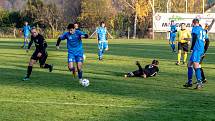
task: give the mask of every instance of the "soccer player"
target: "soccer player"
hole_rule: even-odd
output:
[[[206,33],[202,27],[200,26],[199,21],[198,19],[193,19],[192,24],[193,22],[192,35],[192,44],[191,49],[192,55],[191,53],[190,59],[188,63],[188,79],[187,83],[185,83],[184,87],[192,87],[192,82],[193,68],[194,66],[196,78],[197,80],[197,84],[195,89],[201,89],[203,86],[202,82],[201,69],[199,65],[200,65],[201,58],[204,54],[204,45],[205,37]]]
[[[186,30],[186,26],[185,23],[182,23],[181,26],[181,30],[178,31],[176,36],[178,43],[178,62],[177,60],[176,65],[180,65],[182,50],[184,51],[183,64],[187,63],[186,62],[188,49],[188,46],[190,42],[191,36],[190,31]]]
[[[208,35],[208,33],[212,27],[215,21],[215,19],[213,19],[211,24],[209,26],[207,23],[204,29],[206,33],[205,40],[204,54],[201,58],[200,64],[201,64],[201,65],[200,65],[201,69],[202,83],[206,83],[207,81],[206,77],[205,76],[204,71],[202,67],[202,65],[201,67],[202,63],[202,62],[205,57],[207,51],[210,43]]]
[[[24,25],[22,29],[22,31],[24,35],[24,45],[21,47],[26,49],[27,48],[26,44],[27,45],[29,41],[28,42],[28,38],[30,34],[31,30],[30,25],[29,27],[27,20],[26,22],[25,20]]]
[[[82,31],[76,30],[74,24],[69,24],[67,28],[68,30],[68,32],[66,32],[59,37],[57,41],[56,48],[59,49],[59,47],[61,40],[67,40],[68,56],[68,67],[71,72],[72,72],[74,78],[76,74],[76,70],[74,64],[76,63],[77,68],[78,72],[78,77],[81,83],[82,79],[82,71],[83,55],[84,52],[81,39],[82,37],[87,38],[88,38],[88,35]]]
[[[145,68],[142,68],[139,62],[137,60],[136,65],[138,66],[138,70],[131,72],[127,73],[124,77],[141,77],[146,78],[156,76],[156,75],[159,71],[158,64],[159,66],[159,62],[157,60],[153,60],[151,64],[145,66]]]
[[[174,22],[174,20],[171,20],[170,30],[169,33],[170,31],[170,36],[169,43],[172,49],[172,52],[176,52],[175,48],[175,44],[176,36],[177,28]]]
[[[35,50],[30,59],[29,65],[28,66],[27,73],[23,80],[24,81],[25,81],[29,80],[32,70],[34,64],[39,60],[40,66],[41,68],[45,68],[49,69],[49,72],[52,72],[53,68],[53,65],[50,65],[46,63],[46,62],[48,55],[47,50],[46,52],[47,44],[43,36],[37,32],[36,28],[32,28],[31,33],[32,34],[31,37],[31,41],[29,42],[28,49],[25,51],[29,52],[28,51],[31,47],[34,41],[36,49]]]
[[[105,28],[105,23],[103,22],[101,22],[100,25],[101,26],[96,29],[98,44],[98,56],[100,61],[101,59],[102,61],[104,52],[109,50],[107,36],[107,34],[113,38],[109,33],[107,30],[106,26]]]

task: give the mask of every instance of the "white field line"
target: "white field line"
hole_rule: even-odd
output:
[[[8,103],[16,103],[33,104],[38,104],[55,105],[62,105],[79,106],[90,106],[101,107],[105,107],[109,108],[107,107],[120,108],[125,108],[142,109],[149,109],[154,110],[152,109],[161,110],[174,110],[189,111],[206,112],[215,112],[215,109],[207,110],[209,109],[200,109],[200,110],[189,108],[179,108],[181,107],[173,108],[175,107],[171,108],[159,107],[158,108],[154,107],[140,106],[134,106],[136,105],[131,106],[121,105],[122,106],[118,105],[112,105],[94,104],[80,103],[64,102],[50,102],[34,101],[23,101],[7,100],[0,100],[0,104],[1,102]]]

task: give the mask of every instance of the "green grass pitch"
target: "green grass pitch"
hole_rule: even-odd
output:
[[[166,121],[215,121],[215,83],[214,79],[215,75],[215,42],[211,42],[211,44],[203,65],[208,81],[208,82],[202,90],[184,89],[182,86],[187,78],[187,69],[185,65],[175,66],[177,55],[171,52],[167,41],[163,40],[110,40],[109,46],[110,50],[104,55],[104,61],[100,62],[97,59],[97,47],[96,40],[83,40],[85,49],[86,59],[84,66],[84,77],[90,80],[90,86],[86,88],[79,85],[77,79],[73,79],[67,68],[67,61],[66,42],[62,42],[61,50],[55,51],[55,44],[56,40],[47,40],[48,44],[48,50],[49,56],[47,62],[54,65],[54,72],[50,73],[46,70],[39,68],[39,63],[34,66],[30,82],[23,82],[22,79],[26,73],[27,64],[34,48],[28,53],[20,48],[22,39],[2,39],[0,41],[0,121],[149,121],[153,120]],[[153,59],[158,59],[160,62],[160,73],[155,77],[146,79],[138,78],[124,78],[123,76],[126,72],[136,70],[135,61],[138,60],[144,65],[150,63]]]

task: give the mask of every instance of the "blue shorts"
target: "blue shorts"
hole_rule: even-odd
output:
[[[170,36],[170,41],[173,42],[176,40],[176,34],[175,33],[171,33]]]
[[[108,48],[108,42],[99,42],[98,47],[99,50],[104,50]]]
[[[68,53],[68,63],[73,62],[78,63],[79,62],[83,62],[84,58],[83,60],[83,53],[79,53],[75,54],[71,53]]]
[[[29,34],[24,34],[24,37],[25,39],[29,38]]]
[[[193,62],[198,62],[199,63],[203,54],[205,54],[201,51],[193,51],[190,57],[190,61]]]

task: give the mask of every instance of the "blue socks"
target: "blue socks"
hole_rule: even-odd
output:
[[[102,58],[104,51],[103,50],[99,50],[98,53],[99,58]]]
[[[78,70],[78,78],[81,79],[82,79],[82,74],[83,74],[82,70]]]
[[[197,83],[201,83],[201,78],[202,80],[201,73],[201,69],[200,68],[196,68],[195,70],[196,80],[197,78]]]
[[[193,72],[193,68],[192,67],[188,67],[188,84],[192,84],[192,80]]]
[[[175,50],[175,44],[171,44],[171,47],[174,52]]]

